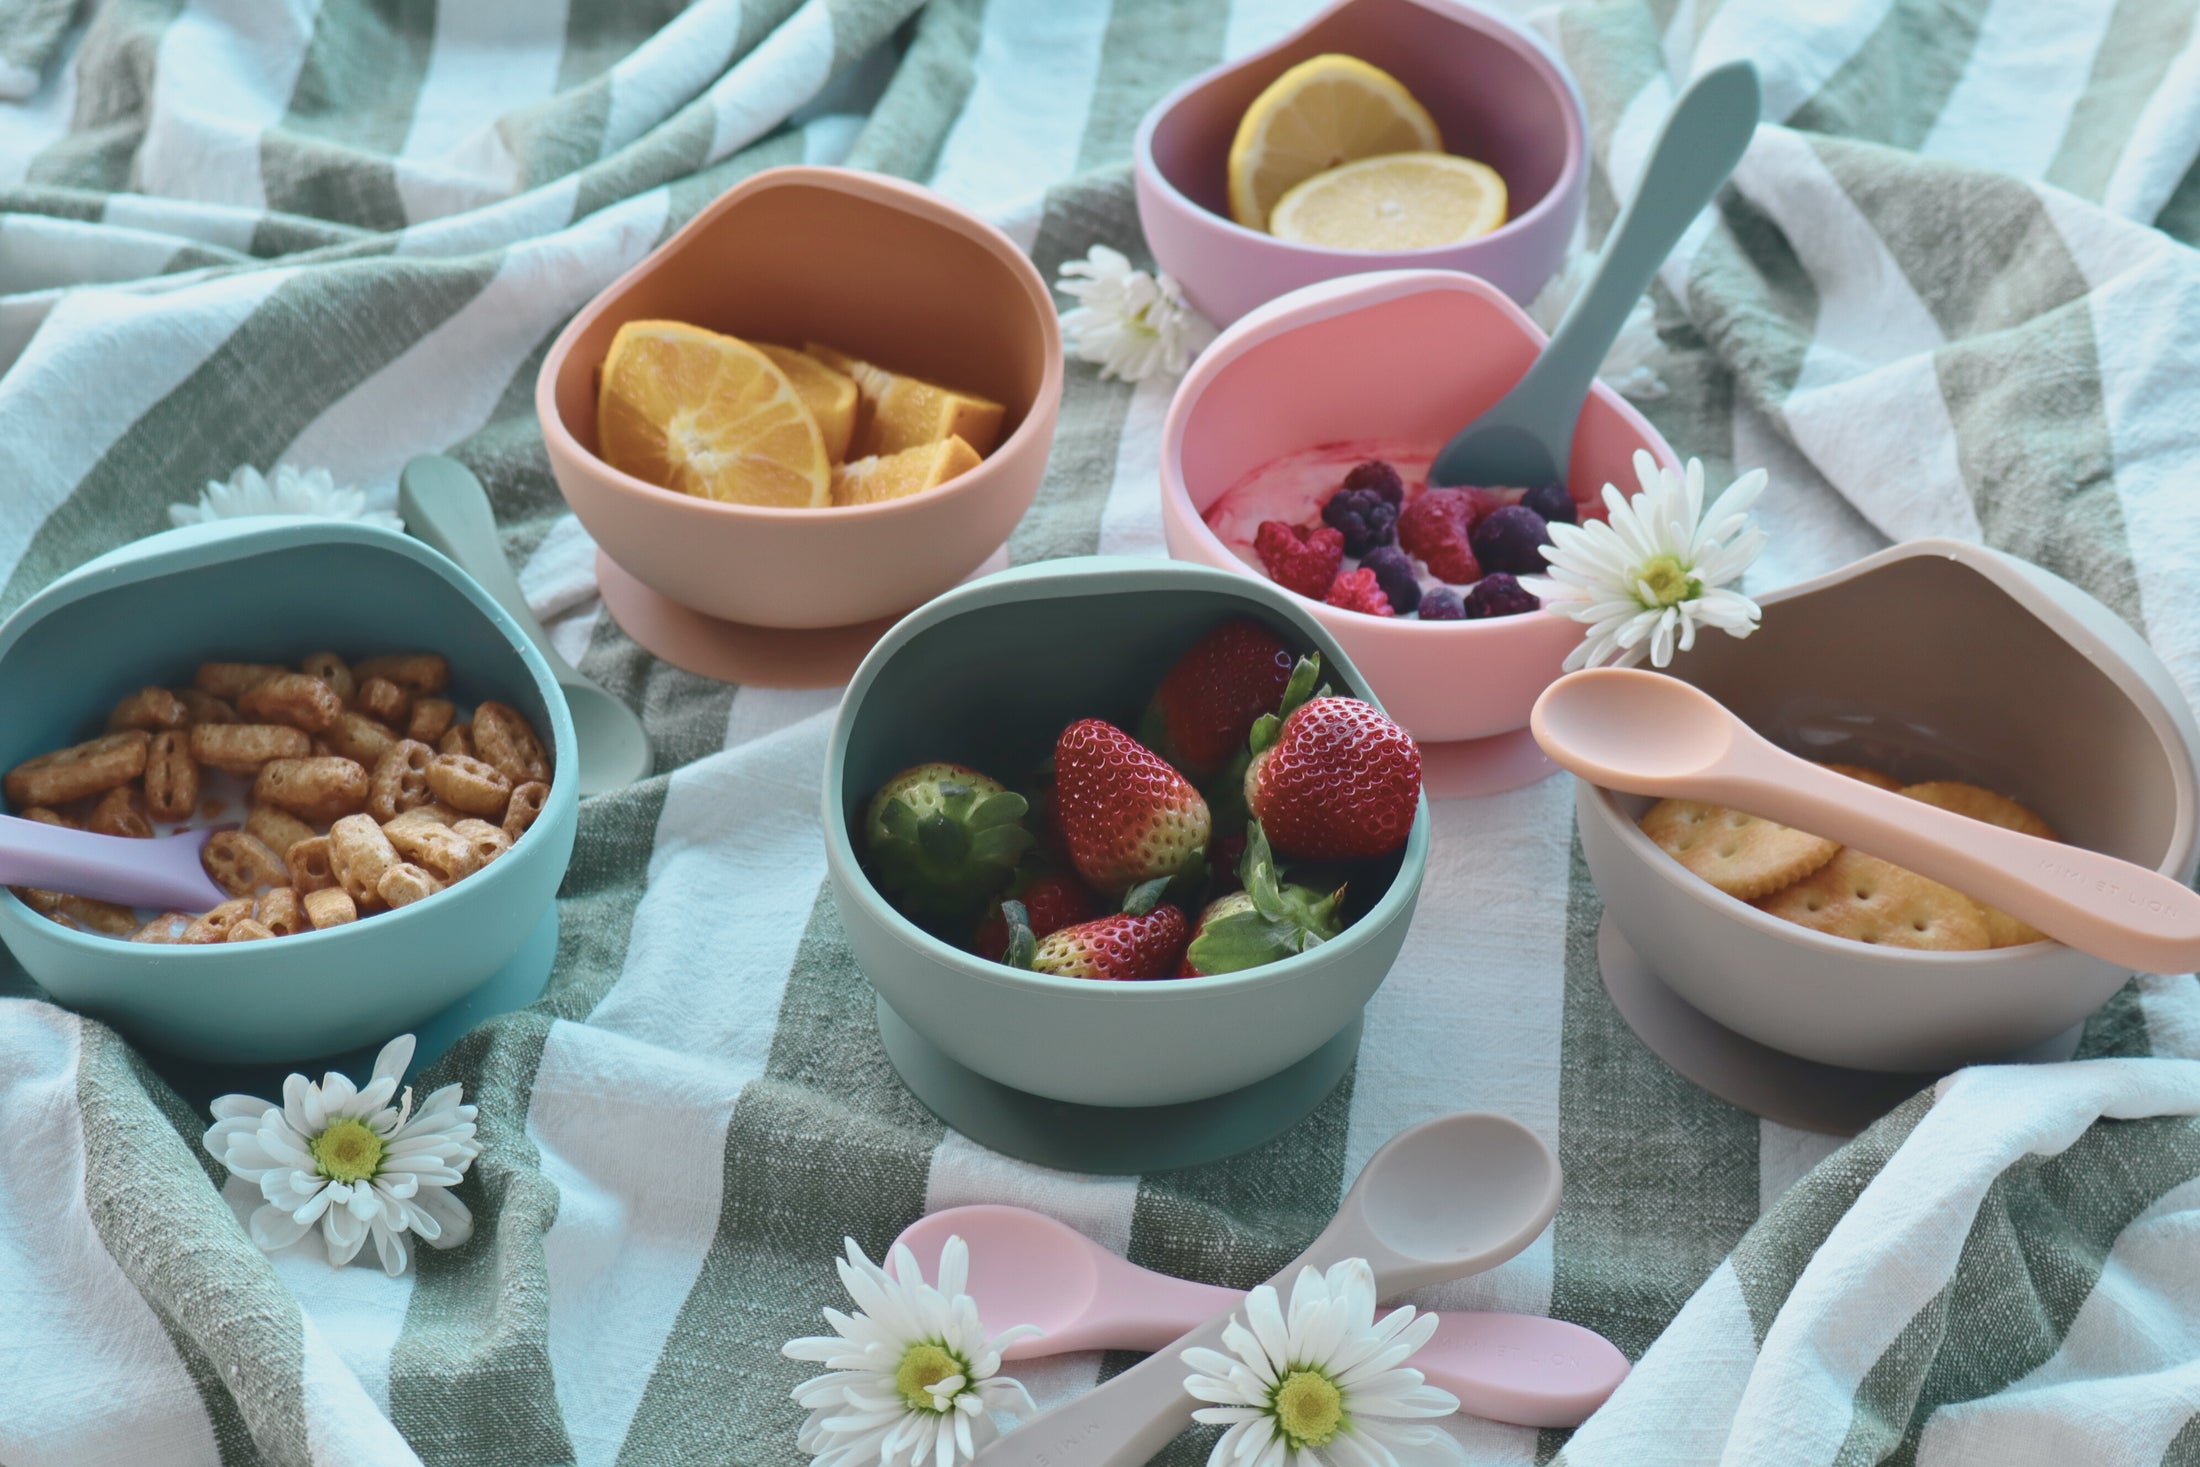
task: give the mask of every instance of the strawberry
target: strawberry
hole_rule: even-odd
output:
[[[1362,567],[1337,577],[1323,598],[1326,604],[1381,617],[1391,617],[1396,613],[1380,584],[1374,570]]]
[[[1398,521],[1398,542],[1402,548],[1423,561],[1438,579],[1451,584],[1470,584],[1482,574],[1469,541],[1474,525],[1498,508],[1500,503],[1489,491],[1478,488],[1431,488],[1405,507]]]
[[[1020,823],[1028,807],[1025,799],[984,774],[957,764],[936,761],[902,770],[878,789],[867,808],[864,830],[870,873],[882,892],[915,921],[967,929],[991,896],[1005,888],[1032,838]]]
[[[1096,917],[1101,905],[1081,882],[1067,873],[1046,872],[1032,877],[1013,896],[1025,906],[1029,928],[1040,939],[1058,930]],[[999,961],[1007,950],[1011,936],[1001,903],[995,902],[976,932],[970,949],[979,955]]]
[[[1055,748],[1056,810],[1074,865],[1087,882],[1103,894],[1118,897],[1137,884],[1198,871],[1211,830],[1210,812],[1204,798],[1177,770],[1122,730],[1100,719],[1084,719],[1063,730]]]
[[[1311,599],[1320,600],[1337,574],[1344,554],[1344,537],[1338,530],[1324,525],[1310,529],[1274,520],[1261,522],[1256,531],[1255,548],[1264,568],[1274,582]]]
[[[1205,780],[1244,748],[1251,726],[1260,715],[1275,708],[1287,684],[1296,658],[1273,629],[1247,617],[1224,622],[1192,645],[1165,674],[1139,725],[1140,740],[1193,780]]]
[[[1258,821],[1249,826],[1245,853],[1239,869],[1245,889],[1225,895],[1206,906],[1198,921],[1177,976],[1207,976],[1265,965],[1308,950],[1337,936],[1343,926],[1338,914],[1343,888],[1325,895],[1303,886],[1283,884]]]
[[[1023,903],[1012,899],[1001,904],[1008,935],[1007,950],[999,960],[1007,965],[1055,975],[1107,981],[1135,981],[1173,976],[1182,962],[1190,927],[1181,908],[1157,902],[1167,880],[1152,880],[1132,888],[1121,912],[1064,927],[1036,941]]]
[[[1278,853],[1305,859],[1352,859],[1384,855],[1404,844],[1416,814],[1421,787],[1421,754],[1410,735],[1371,705],[1353,698],[1322,695],[1306,700],[1319,671],[1311,657],[1301,662],[1286,693],[1280,724],[1272,714],[1257,721],[1249,741],[1254,753],[1244,781],[1247,806]]]

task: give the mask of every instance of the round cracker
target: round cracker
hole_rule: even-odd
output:
[[[1985,788],[1958,781],[1933,781],[1905,787],[1900,792],[1905,796],[1970,818],[2043,839],[2056,839],[2052,829],[2041,817],[2017,802]],[[2000,948],[2047,940],[2046,934],[1998,908],[1978,903],[1987,918],[1991,947]]]
[[[1665,799],[1646,811],[1639,823],[1646,836],[1685,868],[1725,893],[1744,900],[1765,896],[1797,881],[1830,862],[1841,848],[1836,842],[1734,810],[1691,800]]]
[[[1983,950],[1992,944],[1982,908],[1958,891],[1850,847],[1811,875],[1754,903],[1768,914],[1816,931],[1862,943],[1923,950],[1956,951]]]
[[[1879,789],[1891,792],[1899,792],[1902,787],[1898,781],[1885,774],[1867,767],[1844,763],[1828,762],[1823,767]]]

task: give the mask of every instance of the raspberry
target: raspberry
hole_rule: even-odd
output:
[[[1474,526],[1470,537],[1473,554],[1485,573],[1499,572],[1515,575],[1542,573],[1546,565],[1540,549],[1551,540],[1543,517],[1531,509],[1516,505],[1498,509]]]
[[[1361,558],[1361,567],[1374,573],[1385,597],[1396,612],[1402,614],[1414,611],[1422,594],[1409,557],[1405,552],[1394,546],[1380,546],[1369,551]]]
[[[1424,621],[1445,621],[1462,619],[1466,615],[1461,597],[1448,586],[1439,586],[1424,593],[1419,604],[1419,618]]]
[[[1576,523],[1578,518],[1576,503],[1564,485],[1553,482],[1533,486],[1524,493],[1518,504],[1535,512],[1547,522]]]
[[[1537,610],[1541,603],[1510,574],[1498,572],[1486,576],[1471,588],[1464,601],[1463,613],[1469,619],[1509,616]]]
[[[1403,483],[1395,468],[1384,460],[1369,460],[1358,465],[1348,472],[1343,482],[1343,488],[1347,490],[1372,489],[1394,508],[1401,506],[1403,498]]]
[[[1426,563],[1431,573],[1446,583],[1465,584],[1476,580],[1481,573],[1470,545],[1470,531],[1478,516],[1476,498],[1485,494],[1478,490],[1430,489],[1406,507],[1399,519],[1398,534],[1400,545]]]
[[[1362,568],[1337,577],[1324,599],[1328,604],[1376,616],[1389,617],[1395,614],[1373,571]]]
[[[1378,489],[1343,487],[1334,492],[1322,507],[1322,521],[1343,534],[1346,554],[1361,557],[1375,547],[1394,543],[1398,510]]]
[[[1336,575],[1344,554],[1344,538],[1336,529],[1321,527],[1310,530],[1278,521],[1263,521],[1256,533],[1256,551],[1272,581],[1310,599],[1322,599]]]

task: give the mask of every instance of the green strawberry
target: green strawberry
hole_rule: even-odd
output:
[[[884,783],[871,799],[864,823],[872,880],[907,916],[929,925],[954,925],[966,932],[993,897],[1005,888],[1033,838],[1021,823],[1028,802],[988,776],[954,763],[934,762],[908,768]]]
[[[1179,976],[1204,976],[1226,973],[1264,965],[1308,950],[1336,937],[1343,928],[1338,912],[1344,893],[1342,887],[1325,895],[1303,886],[1282,884],[1264,833],[1257,821],[1249,824],[1247,846],[1239,868],[1246,888],[1211,902],[1200,916]]]

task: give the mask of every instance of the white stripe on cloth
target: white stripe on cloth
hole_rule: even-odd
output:
[[[1761,1212],[1770,1209],[1786,1191],[1844,1143],[1844,1138],[1799,1130],[1768,1120],[1759,1120],[1759,1203]]]
[[[164,32],[158,49],[149,117],[134,169],[133,186],[139,191],[258,209],[267,205],[260,161],[261,133],[284,116],[320,10],[320,0],[191,0]]]
[[[301,1413],[305,1424],[308,1449],[316,1467],[421,1467],[421,1461],[388,1418],[367,1398],[358,1381],[309,1312],[302,1317]]]
[[[1857,1392],[1867,1374],[1951,1278],[1988,1186],[2027,1155],[2057,1155],[2098,1119],[2200,1114],[2200,1060],[2103,1059],[2054,1065],[1982,1067],[1960,1072],[1941,1083],[1939,1099],[1817,1249],[1766,1334],[1760,1358],[1736,1411],[1726,1462],[1831,1463],[1850,1430]]]
[[[1323,7],[1321,0],[1232,0],[1224,37],[1223,56],[1233,59],[1271,44],[1303,24]]]
[[[1733,1419],[1756,1359],[1753,1327],[1739,1280],[1730,1261],[1721,1264],[1696,1291],[1612,1395],[1569,1440],[1563,1459],[1570,1467],[1710,1467],[1721,1462]],[[1786,1464],[1790,1459],[1778,1455],[1764,1460]]]
[[[38,214],[0,214],[0,295],[11,295],[86,284],[129,281],[162,273],[182,243],[170,236]]]
[[[1101,554],[1167,556],[1161,522],[1158,471],[1162,427],[1177,380],[1159,375],[1136,384],[1127,405],[1108,494],[1101,516],[1097,548]],[[1070,371],[1096,371],[1092,367],[1073,362]]]
[[[2151,225],[2200,154],[2200,26],[2196,26],[2153,94],[2148,99],[2104,191],[2102,205],[2113,212]]]
[[[199,1394],[160,1322],[106,1249],[87,1207],[85,1140],[78,1094],[81,1025],[76,1017],[42,1002],[0,1001],[0,1066],[9,1121],[0,1130],[0,1313],[9,1323],[0,1336],[0,1457],[15,1467],[57,1467],[156,1460],[180,1467],[216,1466],[222,1459]]]
[[[501,118],[549,98],[556,91],[567,22],[567,0],[444,0],[435,7],[435,26],[428,62],[416,96],[409,130],[393,166],[395,186],[410,221],[438,218],[512,195],[519,182],[519,166],[497,126]]]
[[[1893,7],[1894,0],[1816,0],[1812,4],[1736,3],[1728,0],[1703,28],[1692,58],[1695,71],[1736,59],[1751,60],[1759,70],[1764,119],[1781,123],[1812,98],[1871,37]]]
[[[727,157],[769,132],[823,88],[831,76],[835,45],[835,26],[827,0],[809,0],[712,86],[709,95],[716,126],[706,163]]]
[[[76,55],[84,30],[81,22],[65,37],[36,91],[19,102],[0,103],[0,189],[22,183],[38,153],[70,131],[77,88]],[[0,370],[4,370],[6,358],[0,358]]]
[[[115,192],[106,196],[100,217],[103,224],[177,237],[244,252],[250,249],[263,216],[255,209],[183,199],[164,198],[128,192]]]
[[[610,100],[600,154],[605,157],[627,146],[695,98],[726,68],[739,37],[744,0],[699,0],[610,68]]]
[[[1036,187],[1074,174],[1098,76],[1101,50],[1112,6],[1106,3],[1063,4],[1060,0],[990,0],[985,8],[972,85],[964,106],[942,148],[930,185],[951,199],[980,212],[992,212],[1025,198]]]
[[[0,580],[11,573],[45,519],[70,494],[120,437],[204,362],[258,305],[295,272],[272,268],[210,281],[181,292],[147,296],[97,289],[78,291],[64,298],[0,384],[0,421],[69,423],[69,433],[16,434],[9,447],[8,515],[0,516]],[[196,494],[198,485],[177,485],[176,498]],[[132,364],[127,374],[112,370],[118,360]]]
[[[2165,1460],[2166,1447],[2200,1408],[2200,1226],[2200,1179],[2172,1189],[2123,1229],[2054,1356],[2000,1393],[1943,1407],[1926,1422],[1915,1458],[1918,1467],[1960,1467],[1981,1462],[2000,1467],[2151,1467]]]
[[[1921,153],[2029,178],[2044,175],[2066,133],[2076,103],[2085,91],[2095,57],[2116,6],[2108,4],[2086,5],[2042,4],[2035,0],[1997,0],[1987,10],[1963,71],[1919,149]]]
[[[1824,574],[1886,547],[1890,540],[1874,528],[1750,402],[1737,399],[1732,420],[1732,460],[1737,473],[1760,467],[1768,472],[1769,484],[1754,513],[1768,537],[1764,550],[1745,576],[1744,589],[1754,595]]]

